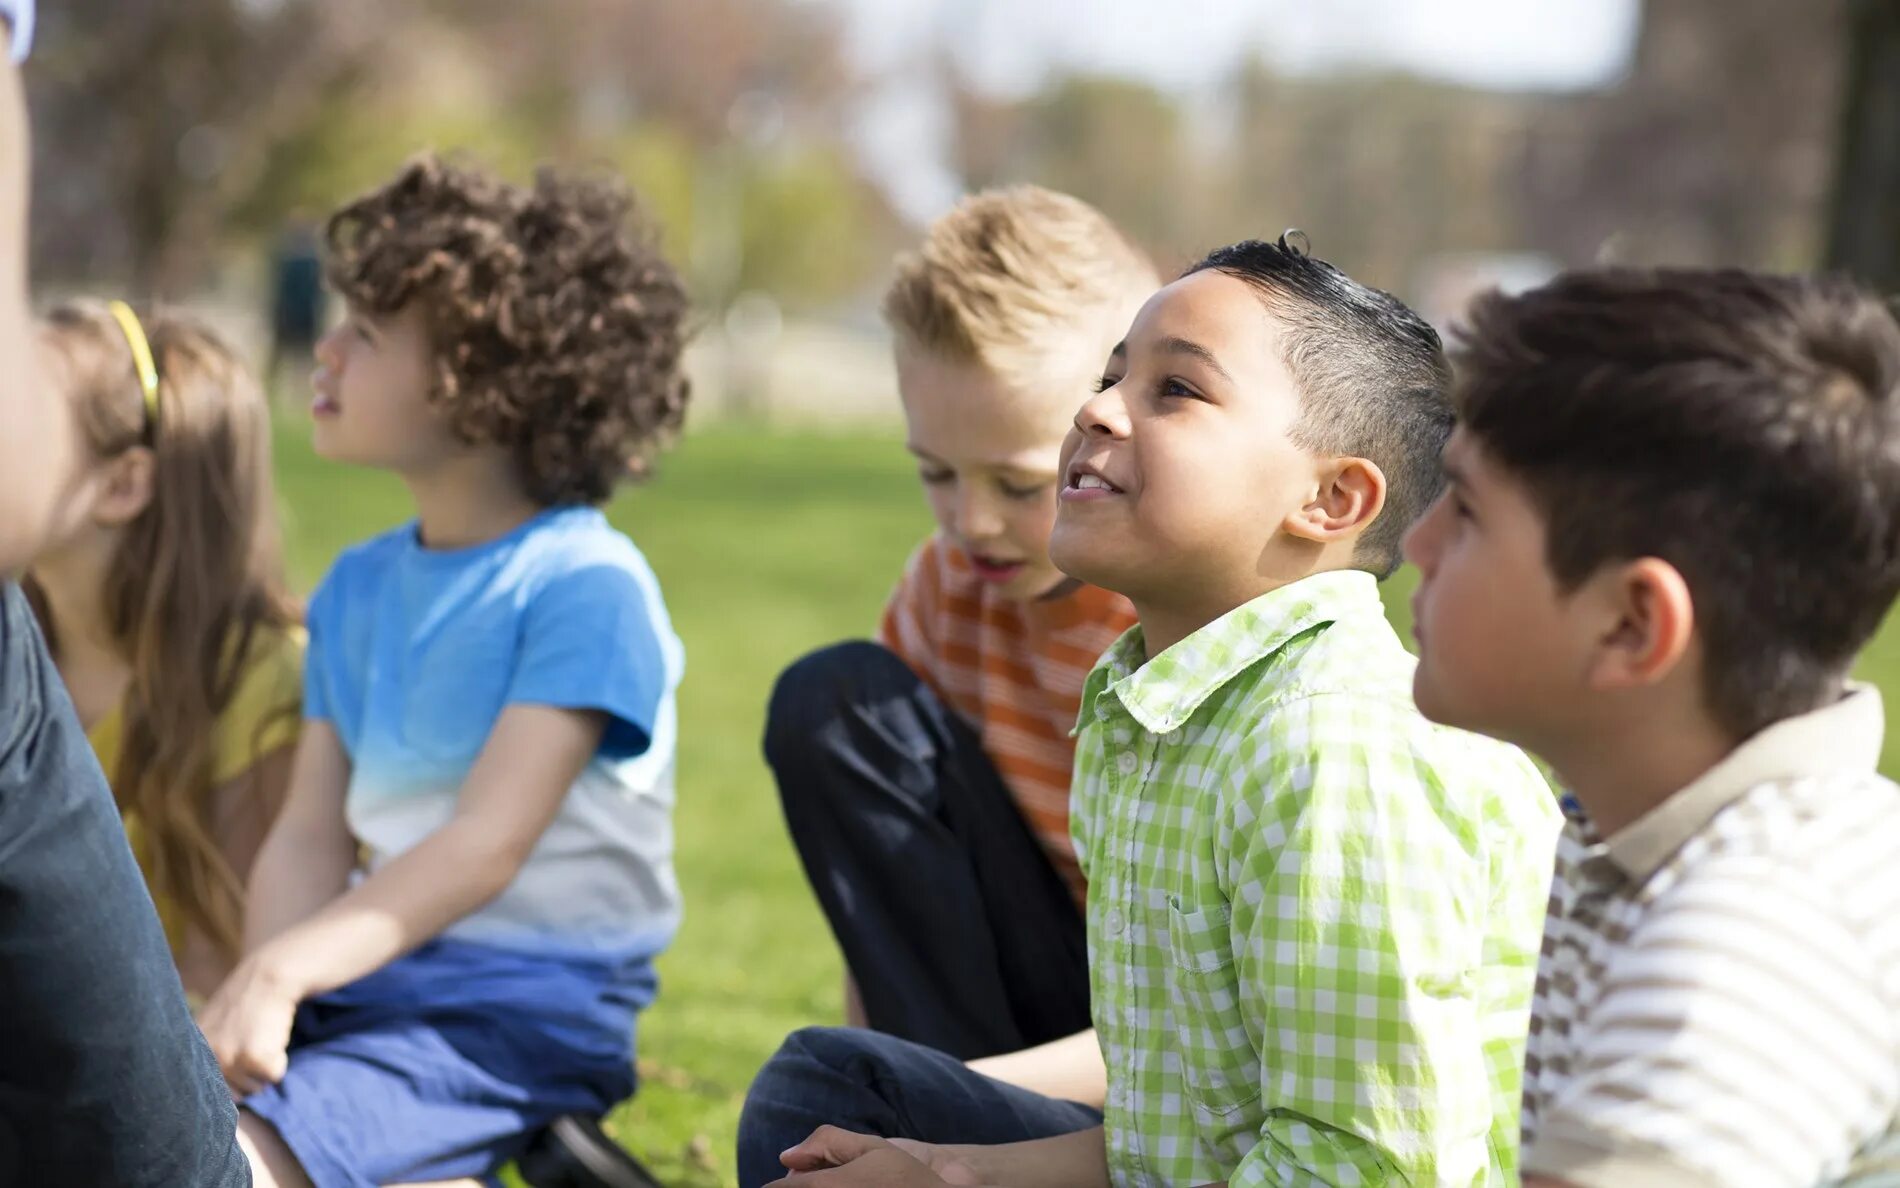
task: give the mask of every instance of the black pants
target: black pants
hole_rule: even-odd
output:
[[[975,734],[890,651],[872,643],[851,642],[827,647],[796,662],[780,678],[770,704],[765,743],[794,843],[859,989],[870,1026],[966,1060],[1023,1049],[1089,1028],[1085,925],[1066,886],[1031,832]]]

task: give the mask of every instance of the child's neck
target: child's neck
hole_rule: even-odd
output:
[[[1699,706],[1633,707],[1619,722],[1602,724],[1565,742],[1534,747],[1557,773],[1564,788],[1582,805],[1598,835],[1607,838],[1624,829],[1720,763],[1742,742],[1717,726]]]
[[[1255,599],[1320,573],[1337,571],[1351,566],[1337,565],[1285,572],[1248,574],[1245,579],[1226,588],[1207,586],[1198,589],[1170,591],[1158,597],[1130,595],[1141,627],[1145,660],[1151,660],[1196,632]]]
[[[44,597],[56,646],[55,663],[83,722],[88,728],[121,701],[131,678],[131,666],[112,634],[103,594],[111,553],[107,544],[95,548],[77,547],[37,560],[30,572]]]
[[[498,450],[478,450],[444,462],[425,474],[405,475],[417,507],[419,536],[424,546],[438,551],[472,547],[503,537],[543,510],[522,490],[511,460]]]

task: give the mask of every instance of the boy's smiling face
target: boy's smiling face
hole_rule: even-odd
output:
[[[1252,285],[1209,269],[1178,280],[1150,298],[1108,361],[1099,392],[1077,414],[1063,449],[1061,505],[1051,539],[1051,555],[1064,572],[1130,596],[1148,619],[1149,605],[1202,604],[1207,620],[1309,570],[1314,543],[1286,539],[1282,529],[1323,486],[1325,464],[1295,443],[1291,436],[1302,409],[1296,382],[1283,361],[1280,324]]]
[[[919,476],[941,532],[969,557],[979,577],[1005,597],[1024,600],[1050,595],[1068,580],[1049,560],[1048,541],[1056,510],[1058,456],[1074,405],[1087,396],[1086,381],[1076,376],[1057,392],[1025,392],[978,364],[954,361],[905,343],[897,352],[898,381],[908,429],[908,446],[918,463]]]

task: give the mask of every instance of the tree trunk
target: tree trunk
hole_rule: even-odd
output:
[[[1849,12],[1845,78],[1828,253],[1829,266],[1848,270],[1886,294],[1900,294],[1900,0],[1852,0]]]

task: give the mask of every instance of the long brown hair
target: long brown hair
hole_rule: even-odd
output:
[[[151,893],[179,904],[185,919],[233,958],[240,948],[243,876],[224,859],[211,828],[215,726],[260,645],[301,619],[284,581],[272,472],[269,412],[262,392],[229,346],[200,322],[175,312],[158,310],[143,321],[160,380],[158,422],[148,426],[143,392],[127,337],[103,304],[87,301],[60,305],[44,317],[42,342],[62,358],[83,438],[95,458],[108,459],[143,444],[154,452],[152,499],[124,532],[101,593],[111,640],[132,672],[122,709],[121,746],[111,785],[122,812],[136,815],[147,835]],[[28,594],[56,656],[59,645],[43,592],[28,580]],[[294,702],[276,712],[294,715]]]

